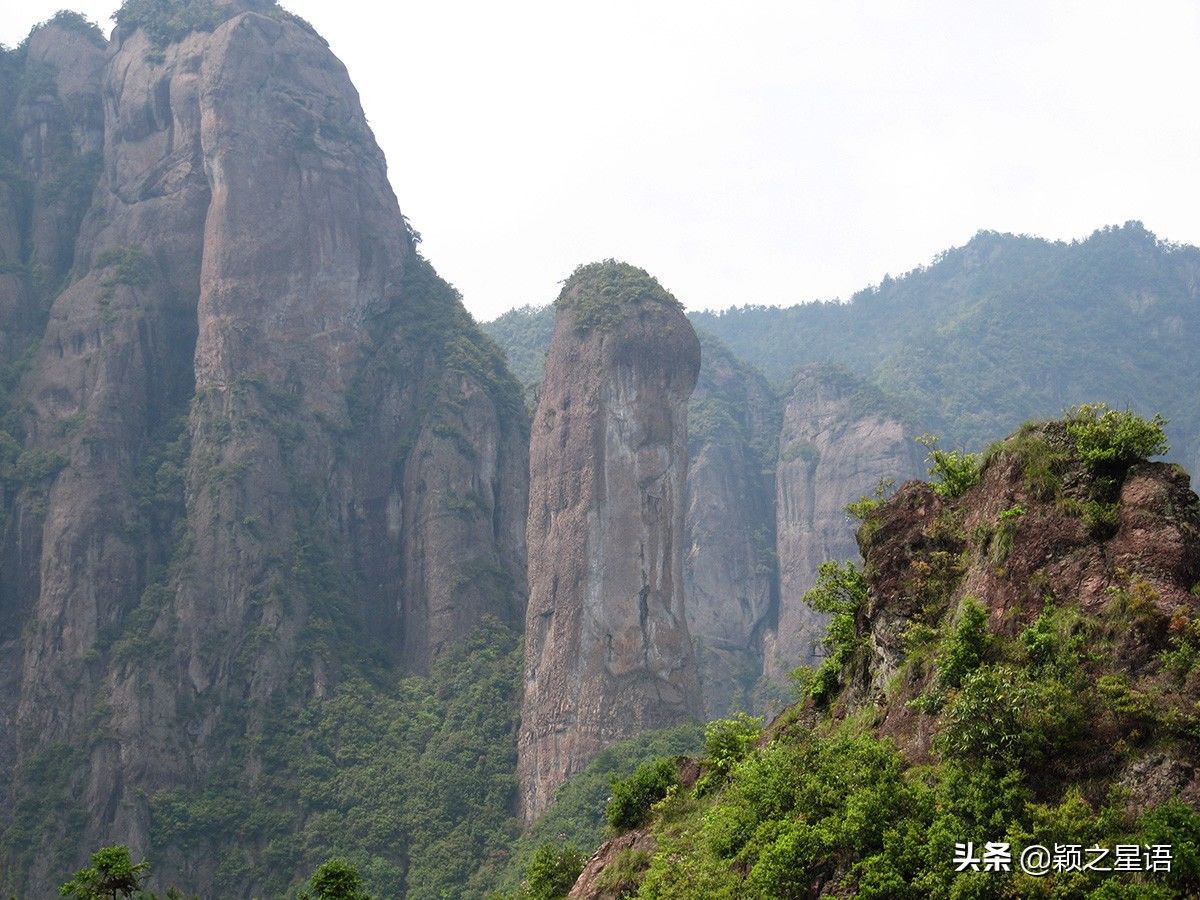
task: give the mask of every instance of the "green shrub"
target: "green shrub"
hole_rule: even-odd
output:
[[[929,452],[926,459],[933,489],[940,495],[947,498],[954,498],[962,495],[977,483],[981,469],[979,455],[958,451],[945,451],[937,447],[938,439],[929,433],[918,437],[916,442],[927,448]]]
[[[1119,517],[1119,504],[1115,502],[1104,502],[1094,499],[1090,499],[1083,502],[1082,511],[1082,524],[1090,536],[1101,541],[1111,537],[1117,532]]]
[[[652,304],[682,311],[682,304],[645,270],[609,258],[599,262],[579,266],[567,280],[555,303],[556,307],[568,309],[572,312],[576,329],[585,334],[593,330],[606,331],[616,326],[628,312],[628,307],[644,304]]]
[[[937,659],[938,680],[942,685],[958,687],[966,676],[977,669],[983,661],[991,644],[987,626],[987,613],[977,599],[968,596],[962,601],[956,626],[946,637]]]
[[[365,890],[360,876],[355,868],[343,859],[334,857],[319,865],[311,877],[307,890],[301,892],[299,900],[371,900],[370,896]]]
[[[1191,618],[1186,607],[1176,609],[1168,627],[1168,648],[1160,652],[1159,657],[1165,668],[1180,678],[1185,679],[1196,667],[1200,659],[1200,620]]]
[[[1076,450],[1083,462],[1095,472],[1109,472],[1126,468],[1136,462],[1169,452],[1164,430],[1167,421],[1157,414],[1149,421],[1129,411],[1113,410],[1103,403],[1079,405],[1067,411],[1067,429],[1074,441]]]
[[[1046,671],[1064,676],[1075,670],[1083,643],[1083,636],[1077,632],[1080,619],[1076,609],[1060,608],[1048,597],[1038,617],[1019,635],[1019,641],[1034,672]]]
[[[704,760],[707,771],[697,786],[697,793],[701,794],[725,782],[734,766],[745,758],[754,747],[762,732],[763,719],[740,712],[731,718],[711,721],[705,725]]]
[[[1019,518],[1025,514],[1025,509],[1017,504],[1000,513],[989,543],[989,557],[993,565],[1000,566],[1007,560],[1012,548]]]
[[[677,763],[670,758],[662,757],[643,764],[628,779],[614,779],[612,783],[612,796],[606,808],[606,817],[610,826],[619,831],[625,831],[645,824],[653,804],[664,798],[671,788],[678,785]]]
[[[80,900],[96,900],[128,898],[140,893],[145,880],[149,877],[150,865],[146,860],[134,864],[127,846],[116,845],[100,849],[91,855],[91,865],[78,871],[72,880],[60,886],[59,895]]]
[[[1070,741],[1082,723],[1082,710],[1077,695],[1061,682],[1053,678],[1033,680],[1023,671],[1011,666],[991,665],[981,667],[965,677],[960,688],[944,709],[938,743],[947,757],[963,761],[984,761],[1007,767],[1037,764]]]
[[[567,896],[586,863],[586,857],[572,845],[561,847],[546,841],[536,849],[527,867],[525,877],[516,895],[516,900],[558,900]]]
[[[153,47],[160,51],[168,45],[180,40],[193,31],[211,31],[228,17],[228,12],[219,9],[213,0],[125,0],[113,17],[125,34],[139,28],[146,33]]]
[[[809,692],[815,703],[822,705],[830,701],[840,686],[842,673],[852,660],[861,643],[857,628],[857,617],[867,600],[868,589],[864,574],[850,560],[841,565],[835,561],[827,561],[819,567],[816,584],[804,595],[803,601],[814,609],[832,615],[823,644],[829,653],[813,675]]]
[[[895,478],[886,478],[880,480],[870,495],[863,495],[856,501],[852,501],[846,505],[846,511],[848,515],[857,520],[865,523],[873,513],[884,505],[895,483]]]
[[[1200,896],[1200,812],[1176,799],[1172,799],[1161,805],[1146,812],[1139,822],[1141,833],[1140,841],[1145,844],[1169,844],[1172,848],[1173,858],[1172,871],[1163,879],[1172,887],[1188,896]]]

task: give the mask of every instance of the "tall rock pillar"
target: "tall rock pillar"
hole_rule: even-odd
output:
[[[579,268],[570,278],[556,302],[556,324],[532,432],[528,531],[530,597],[526,625],[524,706],[519,741],[520,804],[527,821],[549,806],[556,788],[606,746],[644,731],[701,717],[699,686],[684,610],[682,553],[687,463],[687,404],[699,374],[699,342],[678,301],[643,270],[609,260]]]

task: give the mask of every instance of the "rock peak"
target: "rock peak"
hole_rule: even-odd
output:
[[[530,820],[547,807],[557,786],[606,746],[646,730],[700,717],[699,688],[684,611],[682,555],[687,459],[687,402],[697,379],[701,352],[696,335],[677,301],[641,269],[608,261],[577,269],[558,300],[556,323],[531,439],[531,499],[528,526],[530,602],[527,615],[525,698],[518,752],[522,810]]]

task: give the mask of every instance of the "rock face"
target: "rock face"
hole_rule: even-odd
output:
[[[750,696],[762,670],[761,642],[774,608],[774,456],[779,425],[774,395],[763,377],[737,360],[719,340],[700,332],[702,355],[699,380],[689,407],[689,462],[685,537],[684,582],[688,626],[696,653],[706,718],[719,718],[736,709],[750,709]]]
[[[859,557],[854,535],[858,525],[845,512],[846,505],[873,491],[884,478],[900,483],[921,473],[921,456],[906,426],[890,411],[895,408],[875,389],[840,370],[824,366],[806,366],[797,373],[784,406],[776,480],[776,517],[779,587],[778,622],[764,643],[764,672],[771,680],[782,680],[794,666],[813,663],[828,621],[801,599],[814,582],[819,565],[826,560],[847,560]]]
[[[676,300],[642,270],[610,261],[579,268],[567,283],[557,302],[557,319],[532,432],[530,455],[529,576],[530,598],[526,620],[525,694],[518,748],[521,809],[528,822],[550,805],[555,788],[605,746],[643,731],[701,715],[699,690],[684,607],[682,538],[687,461],[687,401],[695,385],[700,362],[699,341]]]
[[[146,795],[200,780],[264,724],[264,709],[321,695],[341,676],[353,645],[373,647],[395,666],[419,672],[489,613],[515,625],[523,619],[527,428],[520,389],[451,290],[417,253],[346,71],[311,28],[267,2],[197,3],[192,30],[159,17],[153,6],[125,15],[110,46],[72,20],[39,29],[20,52],[18,78],[33,85],[7,114],[17,147],[0,192],[0,250],[4,255],[0,342],[8,367],[23,346],[37,347],[3,400],[7,431],[1,632],[0,769],[20,772],[57,752],[65,792],[87,797],[88,821],[82,834],[47,815],[44,844],[70,846],[71,863],[99,840],[123,839],[141,853],[149,843]],[[4,888],[39,895],[47,884],[50,854],[16,857],[3,849]],[[36,290],[46,272],[66,282],[38,318]],[[31,787],[19,774],[3,786],[10,810],[20,806]],[[186,878],[201,893],[211,872],[194,871]]]
[[[859,671],[845,678],[857,698],[878,702],[909,652],[904,635],[914,622],[928,621],[938,611],[950,617],[964,597],[976,598],[987,614],[989,631],[1006,639],[1016,638],[1047,606],[1068,607],[1082,618],[1080,650],[1090,687],[1117,678],[1134,697],[1154,697],[1153,711],[1163,722],[1194,716],[1200,688],[1193,666],[1171,665],[1166,654],[1187,646],[1200,610],[1200,500],[1190,488],[1188,474],[1178,465],[1140,461],[1093,473],[1082,463],[1062,421],[1029,426],[990,453],[978,483],[959,498],[946,499],[922,483],[909,483],[873,515],[859,535],[868,567],[869,600],[860,625],[868,646]],[[1130,813],[1175,797],[1192,806],[1200,805],[1200,771],[1195,766],[1195,732],[1178,730],[1183,744],[1151,740],[1146,720],[1106,714],[1091,720],[1087,755],[1070,762],[1072,779],[1115,778],[1129,790],[1126,800]],[[931,720],[907,703],[930,685],[932,672],[909,680],[888,703],[880,726],[916,761],[931,754]],[[1111,504],[1112,516],[1091,521],[1086,510],[1094,503]]]

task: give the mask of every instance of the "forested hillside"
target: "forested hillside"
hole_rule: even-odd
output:
[[[848,303],[803,304],[782,309],[754,306],[691,315],[697,326],[715,334],[774,381],[785,379],[802,363],[830,360],[866,375],[910,406],[926,428],[943,435],[948,442],[976,449],[1010,431],[1024,420],[1058,414],[1072,404],[1100,399],[1148,414],[1160,411],[1170,422],[1167,431],[1176,457],[1195,471],[1200,445],[1200,249],[1161,242],[1138,222],[1100,230],[1084,241],[1067,243],[982,231],[964,246],[947,251],[929,265],[855,294]]]

